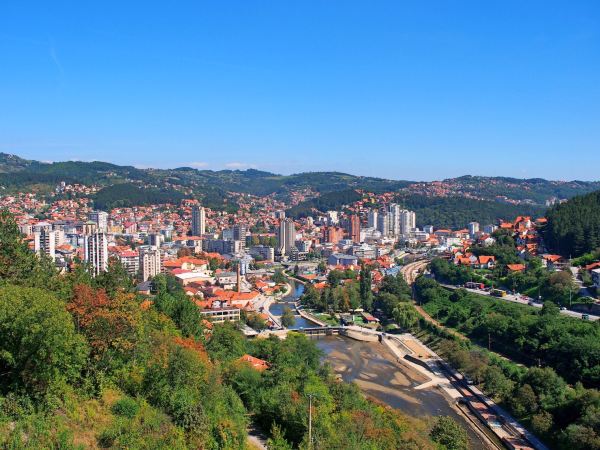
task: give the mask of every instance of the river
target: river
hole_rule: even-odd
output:
[[[280,302],[274,303],[270,306],[269,311],[275,316],[281,316],[285,307],[290,307],[295,314],[295,324],[288,328],[292,329],[307,328],[318,326],[314,323],[302,317],[295,312],[294,304],[302,294],[304,291],[304,284],[294,282],[290,280],[289,282],[292,286],[292,292],[285,297]]]
[[[340,375],[345,382],[355,382],[365,394],[378,400],[411,416],[422,418],[433,416],[445,415],[450,416],[462,425],[468,432],[471,448],[479,450],[488,448],[472,429],[470,423],[453,407],[448,399],[435,387],[419,390],[414,389],[420,384],[429,381],[426,377],[408,365],[396,362],[396,358],[385,345],[379,343],[363,342],[340,336],[314,338],[317,345],[324,353],[324,361],[329,363],[336,374]]]
[[[487,447],[468,422],[451,404],[451,400],[447,399],[436,387],[416,391],[416,386],[429,380],[426,377],[408,365],[397,362],[395,356],[383,345],[379,343],[363,342],[340,336],[315,338],[315,343],[324,353],[324,361],[330,364],[335,372],[340,375],[345,382],[355,382],[365,394],[392,407],[396,408],[413,417],[426,418],[433,416],[449,415],[462,425],[468,432],[471,448],[478,450],[486,449]],[[291,281],[293,291],[280,302],[272,304],[269,310],[273,315],[280,316],[287,305],[295,312],[293,303],[297,301],[304,291],[304,285]],[[314,323],[295,314],[296,322],[290,329],[315,327]]]

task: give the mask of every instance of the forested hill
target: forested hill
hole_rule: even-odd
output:
[[[419,195],[402,195],[396,200],[407,209],[415,211],[416,215],[417,226],[434,225],[438,227],[451,228],[455,229],[465,227],[470,222],[474,221],[482,224],[495,224],[499,219],[511,220],[520,215],[528,215],[534,217],[539,217],[543,215],[546,209],[545,207],[525,204],[517,205],[487,200],[478,200],[456,196],[450,197],[427,197]]]
[[[600,190],[586,195],[577,196],[564,203],[556,205],[549,210],[547,214],[548,223],[543,231],[544,241],[548,248],[567,257],[576,257],[600,248]]]
[[[174,189],[199,198],[212,207],[219,207],[226,203],[232,192],[263,196],[273,194],[287,200],[289,192],[306,189],[309,196],[358,190],[373,192],[398,192],[413,196],[428,198],[446,197],[469,198],[506,204],[517,204],[522,209],[529,205],[544,206],[546,202],[566,198],[600,189],[600,182],[574,181],[552,181],[540,179],[521,179],[502,177],[465,176],[441,181],[425,182],[386,179],[353,175],[336,172],[314,172],[280,175],[255,169],[241,170],[199,170],[189,167],[170,169],[141,169],[97,161],[90,162],[72,161],[48,163],[26,159],[0,152],[0,192],[9,193],[19,191],[51,192],[60,181],[105,187],[121,183],[136,183],[146,188],[165,189]],[[314,205],[306,204],[297,209],[297,215],[305,214],[306,207],[310,208]],[[325,196],[325,200],[316,203],[332,203]],[[477,207],[485,204],[473,204]]]
[[[520,215],[529,215],[533,217],[541,217],[547,209],[541,206],[525,204],[517,205],[487,200],[479,200],[457,196],[445,197],[429,197],[422,195],[404,193],[397,196],[395,201],[406,208],[416,212],[417,226],[434,225],[438,227],[455,229],[465,227],[469,222],[474,221],[484,224],[495,224],[499,219],[511,220]],[[305,201],[289,209],[286,213],[291,217],[298,218],[314,215],[317,211],[323,213],[329,210],[339,210],[344,206],[360,200],[362,196],[354,190],[327,193],[319,197]],[[371,205],[375,208],[379,205]]]

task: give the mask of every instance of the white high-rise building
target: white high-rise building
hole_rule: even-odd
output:
[[[400,214],[400,234],[404,236],[408,236],[416,227],[416,216],[415,212],[407,210],[402,210]]]
[[[162,272],[161,250],[154,246],[140,246],[139,265],[142,281],[146,281]]]
[[[371,228],[377,228],[378,224],[378,211],[376,210],[370,210],[368,214],[368,227]]]
[[[84,236],[84,260],[91,265],[93,276],[97,275],[101,272],[108,270],[108,242],[106,234],[101,232],[96,232]]]
[[[280,254],[288,256],[292,254],[292,249],[295,248],[296,231],[294,222],[291,218],[287,218],[281,221],[278,232],[278,250]]]
[[[98,211],[93,211],[88,214],[88,219],[96,223],[99,232],[104,232],[108,231],[108,214],[107,212],[96,210]]]
[[[380,231],[382,237],[389,237],[390,235],[390,228],[389,224],[390,220],[390,216],[386,210],[382,210],[378,215],[378,223],[377,227],[378,231]]]
[[[56,236],[58,232],[56,231],[51,231],[46,228],[42,227],[34,231],[34,249],[36,253],[40,254],[46,254],[54,260],[56,255],[55,256],[55,251],[57,238]]]
[[[119,256],[120,262],[127,272],[129,274],[133,277],[137,277],[139,270],[139,252],[134,250],[127,250],[120,253]]]
[[[193,236],[201,236],[205,234],[206,230],[206,216],[204,207],[200,206],[194,206],[192,209],[192,221],[191,230]]]
[[[389,204],[389,235],[393,237],[398,237],[402,234],[401,224],[401,220],[402,210],[399,204]]]

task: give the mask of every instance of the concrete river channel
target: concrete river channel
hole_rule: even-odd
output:
[[[471,449],[487,449],[488,447],[474,430],[468,420],[453,405],[453,400],[448,398],[436,386],[418,391],[414,388],[428,380],[425,376],[396,358],[386,346],[377,342],[364,342],[341,336],[340,335],[315,337],[316,344],[323,352],[323,361],[331,366],[332,370],[346,382],[355,382],[367,396],[401,411],[408,415],[424,419],[441,415],[450,416],[460,423],[468,432]],[[280,302],[271,305],[270,312],[277,316],[281,315],[284,307],[288,306],[294,311],[294,303],[302,294],[304,286],[296,282],[291,293]],[[318,326],[296,314],[296,323],[292,328],[297,329]]]

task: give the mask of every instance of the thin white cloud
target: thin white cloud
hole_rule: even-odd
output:
[[[256,164],[240,162],[229,162],[225,164],[225,167],[229,169],[240,169],[257,168]]]
[[[64,70],[62,65],[57,55],[54,45],[51,45],[49,52],[50,57],[58,71],[60,76],[64,76]]]

